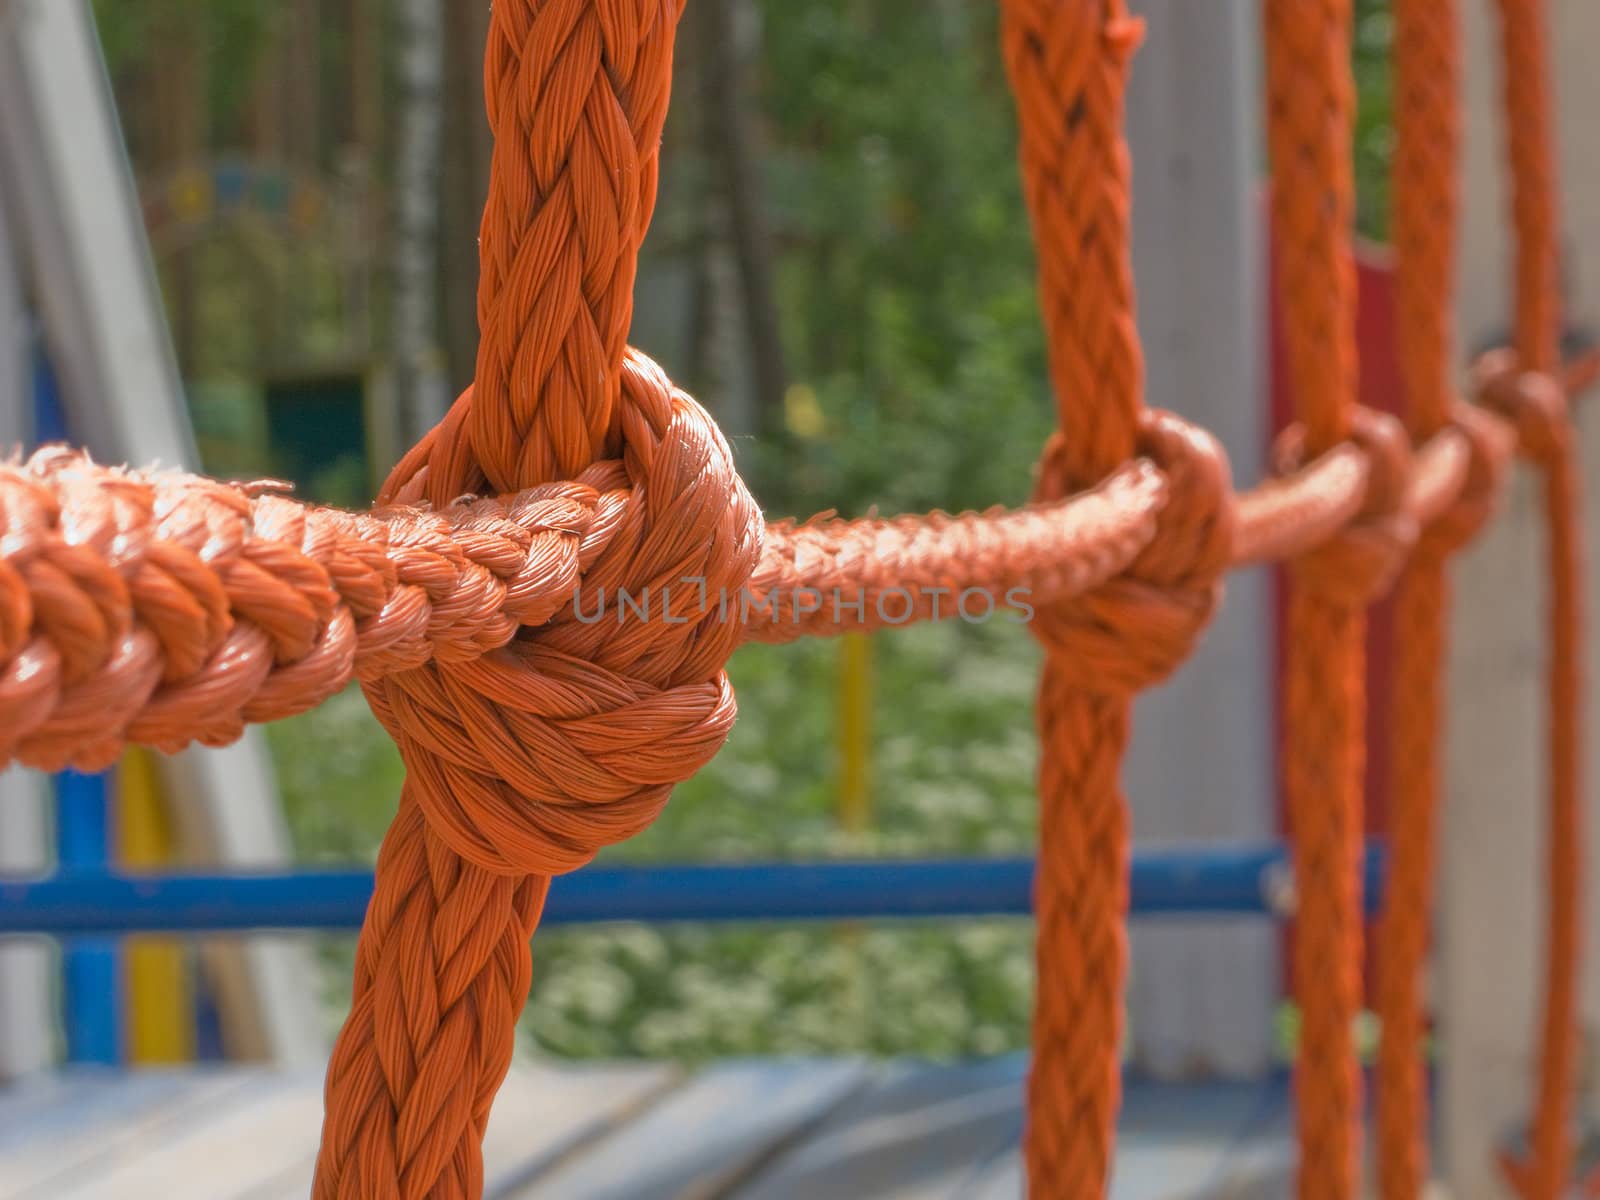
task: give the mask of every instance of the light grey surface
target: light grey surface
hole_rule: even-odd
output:
[[[515,1194],[518,1200],[646,1200],[657,1198],[724,1195],[769,1159],[800,1143],[825,1118],[871,1079],[871,1067],[850,1060],[785,1061],[750,1060],[714,1064],[622,1128]]]
[[[0,1200],[288,1200],[307,1196],[319,1140],[322,1110],[322,1076],[316,1071],[229,1067],[120,1073],[83,1071],[42,1077],[0,1090]],[[501,1091],[484,1141],[486,1195],[506,1195],[503,1184],[609,1130],[672,1086],[680,1074],[668,1065],[637,1063],[554,1068],[515,1064]]]
[[[1132,7],[1147,23],[1146,37],[1132,64],[1126,119],[1133,163],[1133,255],[1149,404],[1176,412],[1214,432],[1228,452],[1239,487],[1259,479],[1269,427],[1265,382],[1264,221],[1258,201],[1258,0],[1136,0]],[[1170,683],[1140,698],[1125,779],[1133,810],[1135,840],[1146,843],[1216,838],[1245,841],[1275,833],[1272,602],[1264,569],[1230,573],[1224,603],[1193,657]],[[1276,934],[1270,923],[1240,919],[1203,924],[1143,921],[1133,928],[1129,1004],[1132,1055],[1142,1069],[1170,1079],[1212,1072],[1248,1077],[1264,1071],[1271,1055],[1272,1010],[1281,989]]]
[[[1024,1059],[1013,1057],[962,1064],[869,1063],[852,1060],[734,1060],[691,1073],[658,1063],[514,1065],[498,1097],[485,1141],[486,1196],[493,1200],[832,1200],[1020,1200]],[[0,1200],[290,1200],[307,1192],[320,1132],[321,1075],[233,1067],[144,1073],[73,1072],[0,1088]],[[1112,1200],[1256,1200],[1289,1194],[1289,1100],[1285,1081],[1178,1086],[1135,1082],[1126,1091]]]
[[[869,1196],[877,1200],[960,1195],[995,1159],[1014,1154],[1022,1129],[1022,1093],[1025,1065],[1021,1058],[1005,1058],[947,1067],[902,1062],[881,1067],[872,1084],[842,1105],[804,1141],[736,1194],[739,1200],[805,1200],[825,1196]]]

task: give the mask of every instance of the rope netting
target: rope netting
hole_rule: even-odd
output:
[[[103,768],[131,741],[170,750],[308,709],[357,678],[408,769],[358,946],[353,1001],[328,1069],[317,1197],[477,1197],[483,1188],[481,1141],[531,979],[530,942],[552,878],[643,829],[727,738],[736,707],[723,665],[741,642],[825,635],[937,616],[919,597],[942,590],[1029,588],[1042,644],[1038,980],[1025,1152],[1033,1195],[1103,1196],[1113,1164],[1126,951],[1130,817],[1119,779],[1134,696],[1180,667],[1212,615],[1231,566],[1275,561],[1290,572],[1284,783],[1292,826],[1297,900],[1294,981],[1303,1017],[1296,1072],[1302,1196],[1348,1199],[1360,1191],[1362,1099],[1353,1025],[1362,1001],[1361,848],[1365,610],[1399,579],[1394,821],[1387,903],[1379,928],[1378,1178],[1385,1198],[1415,1200],[1428,1178],[1420,977],[1429,942],[1449,559],[1491,516],[1516,448],[1543,476],[1550,559],[1550,906],[1537,1106],[1527,1156],[1504,1166],[1524,1198],[1554,1200],[1571,1171],[1579,866],[1579,513],[1576,457],[1558,338],[1554,172],[1542,0],[1500,0],[1517,249],[1515,345],[1476,366],[1476,406],[1452,397],[1459,56],[1455,0],[1396,0],[1394,225],[1404,422],[1355,405],[1349,0],[1265,5],[1272,220],[1296,423],[1280,437],[1269,482],[1237,492],[1218,442],[1176,415],[1145,408],[1130,259],[1124,89],[1141,30],[1120,0],[1002,0],[1002,53],[1017,100],[1024,190],[1039,248],[1041,302],[1060,429],[1043,451],[1034,502],[1017,511],[765,524],[712,418],[627,341],[638,252],[653,209],[680,0],[501,0],[495,5],[484,74],[495,152],[481,234],[480,351],[474,385],[392,472],[376,508],[363,516],[308,506],[263,486],[100,466],[60,448],[0,468],[0,733],[8,758],[38,767]],[[585,618],[620,593],[656,598],[627,622]]]

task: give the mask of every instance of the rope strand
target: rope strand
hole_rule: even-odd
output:
[[[1300,1146],[1298,1193],[1305,1200],[1353,1200],[1359,1185],[1360,1085],[1353,1036],[1360,1005],[1362,805],[1365,605],[1380,583],[1380,571],[1358,581],[1345,564],[1335,569],[1307,558],[1291,572],[1285,681],[1284,783],[1293,835],[1298,902],[1293,967],[1294,990],[1302,1012],[1295,1085]],[[1319,455],[1352,435],[1355,384],[1354,277],[1349,247],[1353,211],[1352,146],[1351,12],[1348,0],[1313,0],[1298,4],[1266,3],[1266,74],[1274,247],[1291,384],[1304,452]],[[1382,507],[1370,486],[1367,517],[1382,519]]]
[[[1104,1194],[1110,1178],[1117,1107],[1126,951],[1129,821],[1120,775],[1134,694],[1177,669],[1215,608],[1219,578],[1233,550],[1234,510],[1227,464],[1218,444],[1169,416],[1145,411],[1129,249],[1129,160],[1122,127],[1127,68],[1143,29],[1119,0],[1004,0],[1001,45],[1018,108],[1021,174],[1039,253],[1039,294],[1061,431],[1045,450],[1037,494],[1046,500],[1094,483],[1139,451],[1165,466],[1173,490],[1152,542],[1122,580],[1076,601],[1041,608],[1032,629],[1048,649],[1038,696],[1040,839],[1036,894],[1038,983],[1024,1148],[1031,1195],[1087,1197]]]
[[[722,666],[738,640],[734,623],[686,622],[641,644],[631,630],[560,620],[470,664],[431,663],[369,685],[369,701],[400,747],[409,779],[358,946],[357,1002],[337,1041],[327,1083],[328,1114],[314,1189],[316,1197],[475,1197],[482,1192],[481,1142],[490,1102],[507,1069],[531,973],[528,943],[550,875],[582,864],[604,844],[636,833],[725,739],[735,710]],[[592,547],[588,581],[648,586],[664,568],[702,576],[713,590],[742,588],[761,553],[759,514],[734,473],[727,447],[707,417],[648,361],[625,352],[637,253],[655,201],[658,147],[670,88],[672,41],[682,0],[632,0],[606,5],[510,0],[495,4],[485,65],[486,102],[496,141],[480,240],[479,355],[475,384],[384,488],[387,495],[423,493],[438,507],[485,484],[499,492],[577,476],[603,458],[618,458],[636,496],[603,549]],[[639,737],[596,740],[596,719]]]
[[[1537,1094],[1526,1160],[1504,1163],[1510,1180],[1524,1200],[1557,1200],[1571,1179],[1574,1153],[1572,1122],[1577,1044],[1577,996],[1582,915],[1582,701],[1583,621],[1581,500],[1573,428],[1560,374],[1559,219],[1545,11],[1543,0],[1500,0],[1502,72],[1515,244],[1515,356],[1482,366],[1486,399],[1512,416],[1520,429],[1523,452],[1541,468],[1546,528],[1549,616],[1547,898],[1543,1011],[1539,1034]]]
[[[1441,690],[1449,599],[1446,558],[1486,517],[1453,508],[1426,529],[1398,589],[1395,611],[1394,723],[1391,738],[1389,863],[1383,912],[1377,930],[1377,1006],[1381,1035],[1376,1071],[1378,1185],[1383,1200],[1420,1200],[1429,1175],[1427,1092],[1423,1048],[1426,1024],[1421,979],[1430,944],[1443,713]],[[1394,325],[1409,433],[1418,444],[1438,433],[1448,422],[1458,200],[1459,112],[1459,36],[1456,0],[1396,0],[1393,61],[1395,133],[1393,192],[1396,313]]]

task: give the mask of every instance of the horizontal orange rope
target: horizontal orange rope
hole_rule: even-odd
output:
[[[1089,491],[1014,511],[771,523],[747,587],[721,596],[686,578],[664,576],[655,589],[607,587],[586,572],[615,537],[636,497],[620,462],[597,464],[575,482],[540,485],[505,499],[468,500],[437,511],[400,504],[360,515],[300,503],[264,485],[232,485],[179,472],[109,469],[71,452],[49,448],[0,472],[0,753],[41,768],[104,766],[130,741],[174,751],[194,740],[215,745],[236,738],[246,723],[275,720],[313,707],[355,679],[371,681],[433,661],[467,662],[572,608],[591,621],[685,619],[690,612],[741,625],[740,640],[775,642],[990,612],[999,607],[1052,605],[1104,586],[1127,570],[1150,543],[1170,492],[1165,474],[1147,459],[1137,459]],[[1360,509],[1369,474],[1362,451],[1348,445],[1239,497],[1234,561],[1283,560],[1337,536]],[[1456,501],[1467,478],[1464,434],[1447,427],[1418,456],[1407,505],[1423,523]]]

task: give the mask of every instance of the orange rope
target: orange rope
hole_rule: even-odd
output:
[[[493,1096],[510,1063],[516,1025],[531,979],[529,944],[551,877],[649,824],[676,784],[709,759],[725,738],[735,711],[723,666],[740,632],[732,622],[581,623],[568,613],[469,664],[432,663],[366,686],[374,710],[399,744],[408,774],[399,814],[380,851],[376,888],[358,946],[353,1005],[328,1066],[325,1126],[315,1185],[316,1197],[476,1197],[482,1190],[481,1141]],[[477,383],[385,488],[392,494],[420,488],[437,506],[486,483],[502,493],[578,475],[608,457],[634,493],[608,543],[586,567],[586,584],[643,587],[685,575],[703,577],[712,591],[740,589],[760,556],[761,522],[712,421],[649,362],[626,351],[636,253],[652,210],[679,1],[643,0],[603,5],[507,0],[494,6],[485,73],[489,118],[496,140],[481,238]]]
[[[1291,575],[1285,691],[1284,783],[1293,832],[1298,907],[1292,978],[1302,1018],[1296,1075],[1300,1197],[1348,1200],[1358,1194],[1360,1085],[1352,1030],[1360,1007],[1361,904],[1360,877],[1364,705],[1363,669],[1364,609],[1391,565],[1383,551],[1355,563],[1347,536],[1297,561]],[[1305,450],[1318,454],[1353,435],[1381,454],[1386,478],[1374,478],[1363,517],[1374,533],[1391,524],[1404,488],[1404,444],[1372,414],[1358,425],[1355,420],[1354,274],[1348,246],[1353,216],[1351,154],[1353,91],[1349,59],[1351,18],[1349,0],[1312,0],[1301,4],[1266,4],[1266,74],[1275,251],[1292,388]]]
[[[370,682],[437,661],[467,662],[568,611],[581,622],[617,616],[625,599],[586,578],[628,519],[633,495],[618,464],[599,464],[573,483],[541,485],[502,499],[469,499],[441,510],[395,505],[359,515],[301,504],[270,483],[234,485],[172,471],[134,471],[98,466],[80,454],[53,447],[0,469],[0,752],[31,767],[100,769],[132,742],[167,750],[232,740],[247,723],[274,720],[307,710],[354,679]],[[670,600],[675,621],[686,604],[738,626],[742,640],[777,642],[963,615],[966,593],[1052,605],[1113,584],[1152,545],[1170,492],[1186,482],[1140,457],[1089,490],[1016,511],[770,523],[745,596],[715,595],[687,579],[626,599],[660,614]],[[1238,497],[1233,562],[1279,561],[1323,542],[1350,522],[1367,491],[1368,463],[1356,447],[1345,446]],[[1423,524],[1464,499],[1469,450],[1459,430],[1447,427],[1420,451],[1407,506]]]
[[[1174,494],[1163,511],[1156,539],[1121,582],[1074,603],[1041,609],[1033,628],[1048,649],[1038,700],[1041,818],[1036,896],[1038,978],[1025,1151],[1031,1194],[1083,1198],[1103,1194],[1109,1181],[1118,1097],[1129,835],[1127,806],[1119,778],[1134,693],[1167,675],[1186,657],[1218,598],[1217,580],[1230,555],[1232,508],[1226,461],[1214,440],[1142,407],[1142,364],[1135,323],[1128,236],[1129,164],[1121,126],[1126,73],[1141,30],[1119,0],[1004,0],[1001,44],[1019,112],[1021,169],[1040,256],[1040,294],[1061,431],[1046,450],[1037,494],[1048,499],[1095,482],[1142,447],[1167,469]]]
[[[1549,582],[1549,797],[1544,999],[1539,1041],[1538,1092],[1526,1159],[1502,1163],[1514,1187],[1525,1200],[1556,1200],[1571,1178],[1574,1148],[1571,1125],[1577,1049],[1577,997],[1581,926],[1581,684],[1583,629],[1581,504],[1574,437],[1560,363],[1559,224],[1544,3],[1540,0],[1500,0],[1502,67],[1516,245],[1516,309],[1514,354],[1493,356],[1479,367],[1485,401],[1509,415],[1519,431],[1522,453],[1538,465],[1543,475]]]
[[[1449,519],[1426,528],[1399,586],[1395,612],[1396,648],[1389,863],[1383,914],[1377,932],[1377,1005],[1381,1034],[1376,1076],[1378,1181],[1383,1200],[1418,1200],[1428,1179],[1426,1076],[1422,1053],[1425,1025],[1422,973],[1429,947],[1442,721],[1440,690],[1449,595],[1445,561],[1487,515],[1487,504],[1469,512],[1465,504]],[[1459,48],[1455,0],[1397,0],[1394,15],[1395,153],[1393,187],[1397,344],[1410,434],[1419,442],[1437,433],[1448,421],[1459,138]],[[1497,445],[1494,457],[1479,456],[1480,494],[1495,490],[1486,472],[1499,471],[1509,447]]]
[[[468,499],[440,510],[396,505],[360,515],[301,504],[270,483],[232,485],[179,472],[107,469],[74,452],[50,447],[25,462],[0,467],[0,755],[42,769],[101,769],[133,742],[166,750],[231,741],[245,725],[303,712],[356,679],[367,683],[435,661],[465,663],[554,621],[615,619],[627,601],[680,619],[685,605],[737,626],[742,640],[777,642],[963,615],[969,589],[998,602],[1014,592],[1022,604],[1057,604],[1098,589],[1104,600],[1155,539],[1170,494],[1189,485],[1144,457],[1127,464],[1092,489],[1015,511],[770,523],[744,596],[716,595],[696,580],[669,581],[657,594],[609,592],[589,576],[619,532],[628,529],[634,494],[619,463],[598,464],[576,482],[541,485],[502,499]],[[1274,479],[1238,497],[1234,562],[1278,561],[1319,544],[1348,524],[1361,505],[1370,469],[1360,450],[1344,445],[1290,475]],[[1459,430],[1447,427],[1422,447],[1407,505],[1424,524],[1460,500],[1469,454]]]

